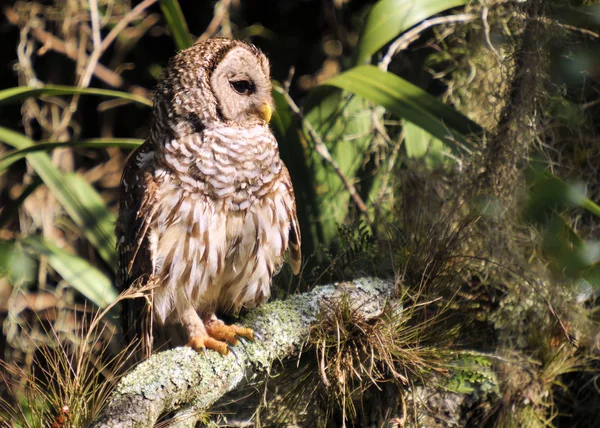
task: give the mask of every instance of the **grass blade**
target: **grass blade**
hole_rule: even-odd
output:
[[[110,90],[95,88],[80,88],[69,86],[48,85],[38,88],[24,86],[11,88],[0,91],[0,105],[19,101],[31,97],[68,95],[93,95],[123,99],[128,100],[152,107],[152,101],[148,98],[121,91]]]
[[[357,64],[368,62],[371,56],[399,34],[425,19],[451,8],[467,4],[467,0],[382,0],[377,3],[370,12],[357,48]]]
[[[194,42],[189,32],[188,27],[179,4],[178,0],[159,0],[161,8],[173,37],[175,43],[178,49],[181,50],[191,46]]]
[[[48,155],[44,153],[32,153],[25,156],[28,162],[51,191],[77,226],[82,230],[88,240],[96,249],[104,260],[114,269],[116,268],[115,238],[113,233],[114,217],[109,213],[100,196],[92,186],[80,177],[76,175],[69,177],[57,169],[52,163]],[[35,143],[24,135],[0,126],[0,140],[18,149],[33,146]]]
[[[409,82],[391,73],[383,71],[374,66],[368,65],[355,67],[325,82],[323,84],[339,87],[384,107],[389,111],[415,124],[437,138],[447,143],[459,142],[462,149],[469,151],[471,145],[465,137],[470,134],[482,132],[482,128],[477,124],[451,107],[443,103],[428,93]]]
[[[51,267],[71,286],[99,307],[103,308],[114,301],[118,297],[118,292],[108,277],[85,260],[58,247],[52,243],[38,236],[30,236],[22,240],[24,244],[32,249],[37,254],[42,254],[46,256]]]
[[[125,138],[115,139],[111,138],[103,139],[87,139],[74,141],[60,142],[42,142],[20,149],[11,151],[0,156],[0,175],[4,173],[13,163],[27,156],[28,154],[40,151],[49,151],[62,147],[85,148],[93,148],[98,149],[115,147],[129,149],[135,149],[145,141],[141,139]]]

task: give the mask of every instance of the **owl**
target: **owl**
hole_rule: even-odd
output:
[[[289,174],[279,155],[277,143],[268,125],[272,112],[272,104],[269,62],[264,54],[252,45],[236,40],[213,38],[182,51],[170,60],[155,89],[152,121],[149,137],[128,159],[122,176],[119,214],[116,228],[118,259],[117,281],[120,288],[144,290],[141,298],[123,300],[122,323],[126,337],[141,339],[146,356],[160,343],[186,343],[197,351],[211,349],[226,355],[241,336],[254,341],[254,334],[251,329],[225,324],[216,314],[236,314],[244,308],[251,308],[268,299],[272,278],[281,268],[287,252],[293,272],[298,274],[301,263],[301,238],[296,211],[295,198]]]

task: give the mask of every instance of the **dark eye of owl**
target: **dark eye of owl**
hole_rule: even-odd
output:
[[[237,81],[231,81],[230,83],[233,88],[238,94],[242,95],[246,95],[251,94],[255,92],[255,83],[249,80],[239,80]]]

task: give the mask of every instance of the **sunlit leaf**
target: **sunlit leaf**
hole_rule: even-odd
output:
[[[189,32],[187,24],[178,1],[176,0],[159,0],[161,8],[173,37],[177,48],[181,50],[191,46],[193,44],[193,40]]]
[[[99,307],[102,308],[113,302],[118,297],[118,292],[108,277],[85,260],[58,247],[52,243],[40,237],[35,236],[31,236],[24,239],[23,243],[33,249],[35,253],[47,256],[48,263],[63,279],[67,283]]]
[[[69,86],[47,85],[40,88],[23,86],[10,88],[0,91],[0,104],[15,102],[31,97],[67,95],[94,95],[128,100],[152,107],[152,101],[147,98],[126,92],[94,88],[80,88]]]
[[[361,36],[357,50],[357,64],[368,62],[371,56],[398,35],[421,21],[450,8],[467,4],[468,0],[380,0],[373,8],[369,14]]]
[[[369,146],[378,134],[374,131],[373,116],[375,107],[365,99],[325,86],[317,88],[311,92],[305,104],[305,116],[322,140],[344,176],[351,182],[357,184],[359,171],[363,165]],[[348,212],[350,195],[341,179],[331,166],[327,164],[315,150],[311,152],[311,164],[315,193],[315,202],[318,208],[318,220],[324,242],[329,244],[338,236],[338,225],[344,221]],[[312,137],[306,131],[307,139]]]
[[[97,203],[101,198],[93,187],[88,182],[86,187],[76,180],[70,179],[53,165],[47,153],[37,153],[26,154],[27,162],[32,166],[44,183],[52,192],[76,225],[81,228],[87,239],[97,250],[103,259],[114,269],[116,265],[115,239],[112,230],[114,223],[114,219],[108,212],[105,206],[99,207]],[[0,140],[18,149],[29,147],[35,144],[32,140],[21,134],[5,128],[0,127]]]
[[[109,211],[103,199],[93,186],[80,175],[73,173],[66,173],[62,176],[69,184],[69,189],[77,199],[83,212],[91,214],[94,222],[93,226],[97,240],[93,244],[96,249],[101,255],[105,255],[107,261],[113,269],[116,269],[116,240],[114,230],[116,219],[114,215]]]
[[[384,107],[389,111],[413,123],[444,142],[453,145],[453,150],[460,152],[464,150],[469,151],[470,144],[466,138],[468,134],[481,132],[481,127],[477,124],[451,107],[445,104],[413,84],[391,73],[383,71],[376,67],[368,65],[353,68],[325,82],[324,84],[339,87]]]
[[[23,158],[28,154],[40,151],[49,151],[62,147],[85,148],[90,148],[99,149],[116,147],[128,149],[134,149],[143,144],[144,140],[131,138],[125,139],[108,138],[106,139],[88,139],[75,141],[59,142],[42,142],[20,149],[8,152],[0,156],[0,175],[15,162]]]
[[[306,160],[310,155],[306,153],[298,130],[300,121],[294,115],[283,93],[280,83],[274,82],[273,98],[275,106],[271,127],[277,139],[281,156],[289,170],[294,186],[298,218],[301,226],[303,251],[307,254],[313,254],[321,241],[319,223],[312,220],[319,217],[316,204],[315,187],[313,183],[313,175]]]

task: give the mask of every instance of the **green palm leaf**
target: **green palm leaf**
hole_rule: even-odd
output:
[[[465,0],[381,0],[374,6],[367,19],[357,50],[357,64],[368,62],[371,56],[398,35],[421,21],[448,9],[469,3]]]
[[[79,88],[71,86],[46,85],[40,88],[24,86],[11,88],[0,91],[0,104],[15,102],[31,97],[67,95],[94,95],[107,97],[118,98],[135,102],[152,107],[152,101],[147,98],[126,92],[94,88]]]
[[[46,185],[53,193],[59,202],[78,227],[82,230],[88,240],[96,249],[102,258],[114,269],[116,265],[115,237],[113,232],[114,224],[114,216],[109,212],[97,191],[86,181],[81,177],[75,174],[66,174],[57,169],[52,163],[48,155],[44,153],[31,153],[26,155],[26,159]],[[0,140],[18,149],[23,149],[35,145],[34,141],[19,133],[5,128],[0,127]]]

